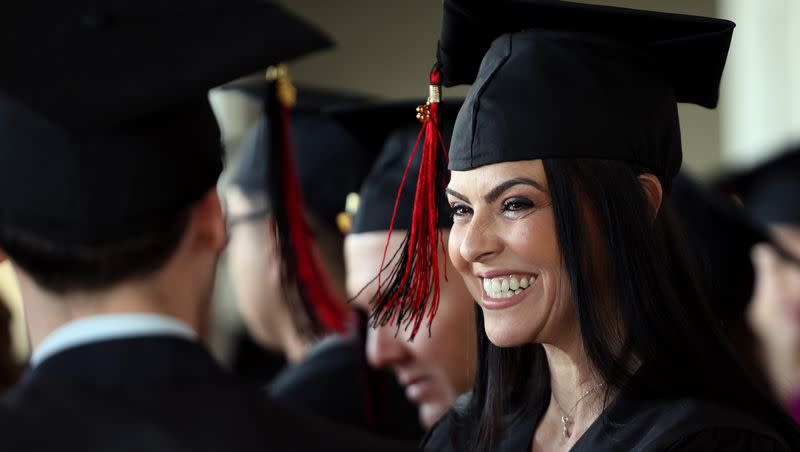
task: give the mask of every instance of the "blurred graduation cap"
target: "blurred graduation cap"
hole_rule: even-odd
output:
[[[745,311],[752,297],[755,283],[755,272],[750,255],[752,247],[759,243],[771,241],[766,231],[749,218],[741,207],[721,193],[704,187],[683,172],[676,176],[670,199],[688,240],[688,250],[695,261],[697,271],[711,307],[716,316],[725,323],[733,324],[744,319]]]
[[[737,196],[742,202],[746,211],[757,221],[763,225],[778,224],[784,224],[800,226],[800,146],[795,146],[786,150],[776,157],[749,170],[724,177],[716,183],[719,188],[728,194]]]
[[[0,80],[0,140],[4,143],[0,158],[0,223],[5,228],[13,228],[64,246],[95,247],[111,244],[157,228],[214,186],[223,164],[219,130],[207,100],[207,91],[214,86],[331,45],[331,41],[321,32],[279,6],[259,0],[91,1],[49,2],[45,4],[13,0],[0,18],[0,47],[4,62]]]
[[[298,182],[304,203],[308,211],[332,227],[336,227],[336,219],[342,208],[342,201],[348,193],[356,191],[367,173],[375,156],[369,151],[344,127],[324,112],[328,107],[351,108],[370,103],[366,96],[302,87],[298,87],[296,105],[292,108],[291,135]],[[229,183],[247,194],[258,194],[269,195],[270,181],[270,154],[274,151],[270,146],[270,122],[275,120],[262,115],[248,131],[238,152],[239,156]],[[261,80],[255,82],[227,85],[223,89],[233,89],[258,102],[263,102],[266,97],[267,83]]]
[[[348,129],[375,157],[371,168],[362,181],[358,193],[351,194],[345,204],[350,204],[349,212],[352,216],[352,227],[346,228],[351,233],[360,233],[389,230],[395,216],[394,228],[403,230],[410,229],[414,202],[414,198],[421,153],[417,152],[412,160],[411,155],[420,136],[419,123],[413,116],[417,103],[397,101],[365,104],[360,106],[329,108],[330,115]],[[450,118],[450,121],[443,121],[442,135],[445,143],[449,142],[452,134],[452,122],[460,107],[461,101],[441,102],[440,112],[443,118]],[[452,223],[448,208],[438,211],[437,223],[439,227],[449,227]],[[444,191],[438,194],[444,203]]]
[[[246,193],[265,195],[268,205],[260,214],[271,213],[274,219],[281,257],[284,293],[298,330],[313,336],[344,329],[346,320],[345,303],[337,295],[328,271],[320,259],[306,213],[312,213],[333,229],[347,193],[356,190],[374,158],[374,154],[368,151],[341,125],[322,111],[333,105],[357,105],[366,102],[363,97],[305,88],[297,91],[297,101],[291,109],[291,121],[286,111],[274,108],[275,86],[267,82],[233,87],[264,104],[264,113],[252,127],[243,141],[238,164],[229,183]]]
[[[430,107],[441,97],[441,85],[473,84],[456,120],[449,152],[449,169],[461,171],[499,162],[552,158],[591,158],[619,160],[633,163],[656,175],[666,190],[681,166],[682,155],[676,102],[692,102],[709,108],[716,106],[720,80],[734,26],[732,21],[550,0],[512,0],[497,2],[474,0],[444,0],[443,23],[436,64],[431,72]],[[398,287],[412,285],[404,294],[433,293],[432,306],[438,301],[438,273],[415,275],[416,270],[431,267],[430,243],[437,239],[421,233],[412,239],[409,253],[417,258],[406,260],[401,276],[387,286],[377,310],[403,309],[415,300],[403,294],[398,298]],[[443,178],[430,174],[419,177],[429,187]],[[432,210],[430,197],[422,197],[424,210]],[[439,153],[434,142],[424,152]],[[431,122],[437,122],[435,107],[430,109]],[[420,318],[412,315],[409,320],[419,326]]]

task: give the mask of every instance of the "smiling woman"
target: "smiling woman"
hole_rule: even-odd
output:
[[[496,3],[446,0],[437,67],[446,85],[472,84],[456,121],[449,152],[450,181],[446,192],[454,219],[447,244],[451,261],[477,302],[478,368],[473,394],[458,401],[426,437],[425,447],[431,450],[601,450],[798,450],[800,435],[790,419],[749,381],[710,317],[671,214],[669,190],[683,160],[676,102],[690,102],[713,109],[734,24],[722,20],[541,0]]]

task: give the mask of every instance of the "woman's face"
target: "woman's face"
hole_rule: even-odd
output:
[[[407,398],[419,407],[420,422],[427,428],[431,427],[448,408],[458,395],[470,390],[473,382],[476,364],[476,345],[473,301],[462,281],[448,261],[448,281],[442,280],[439,308],[432,325],[430,337],[424,325],[413,342],[409,342],[402,329],[396,336],[397,327],[387,326],[367,330],[367,357],[371,367],[391,369],[405,390]],[[361,309],[369,310],[369,303],[377,288],[377,282],[373,281],[379,268],[388,236],[388,232],[350,234],[345,240],[345,255],[348,294]],[[405,231],[397,231],[393,234],[387,255],[391,256],[400,245]]]
[[[533,342],[564,346],[577,339],[577,321],[569,294],[568,281],[558,246],[553,211],[546,178],[541,159],[487,165],[466,171],[453,171],[448,189],[448,200],[455,216],[449,239],[449,254],[456,268],[482,309],[487,336],[495,346],[510,347]]]
[[[272,348],[276,347],[274,319],[278,310],[283,309],[283,301],[281,288],[279,256],[273,227],[268,226],[273,219],[265,215],[237,221],[229,226],[228,262],[238,308],[251,336],[262,346]],[[233,188],[226,193],[227,215],[231,218],[244,218],[260,209],[264,205]]]

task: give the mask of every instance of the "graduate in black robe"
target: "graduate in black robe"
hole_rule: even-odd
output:
[[[227,240],[224,214],[215,188],[223,160],[220,132],[207,98],[208,89],[275,64],[331,45],[325,34],[275,4],[251,0],[151,1],[110,1],[100,2],[9,2],[0,17],[0,40],[4,62],[0,84],[0,248],[10,261],[20,284],[33,352],[24,380],[0,399],[0,448],[9,451],[285,451],[308,450],[366,451],[400,449],[395,445],[286,409],[219,367],[202,342],[206,332],[217,262]]]
[[[265,391],[275,400],[288,407],[316,415],[341,424],[416,444],[423,433],[416,419],[414,407],[405,398],[395,378],[390,373],[369,369],[365,354],[366,322],[345,304],[343,292],[342,232],[337,221],[345,206],[348,193],[356,191],[367,174],[376,153],[324,110],[333,106],[340,108],[364,104],[366,100],[358,96],[300,87],[291,118],[292,155],[296,164],[297,182],[304,201],[303,213],[314,219],[313,236],[321,258],[320,263],[333,282],[331,287],[348,317],[345,331],[326,330],[313,319],[318,318],[317,306],[304,300],[303,281],[279,277],[281,269],[288,264],[285,252],[275,252],[278,243],[291,240],[286,230],[271,230],[288,212],[277,212],[272,207],[281,202],[282,192],[275,189],[277,179],[285,178],[285,171],[276,166],[281,151],[270,141],[278,131],[274,127],[281,119],[266,113],[249,130],[242,143],[238,165],[232,175],[228,192],[229,207],[232,213],[229,229],[232,236],[230,262],[239,306],[251,335],[264,347],[279,347],[289,362],[264,385]],[[230,84],[261,103],[267,98],[263,83]]]
[[[449,256],[477,302],[479,366],[473,394],[462,400],[434,427],[423,443],[428,450],[528,451],[551,450],[797,450],[800,446],[798,429],[780,408],[755,386],[734,357],[704,299],[675,227],[669,202],[671,183],[681,166],[682,155],[676,102],[687,102],[713,108],[734,24],[728,21],[546,0],[491,2],[446,0],[437,63],[431,73],[431,95],[422,115],[428,128],[439,126],[436,105],[444,96],[439,85],[472,84],[457,118],[448,157],[449,181],[429,171],[424,178],[431,195],[418,198],[426,213],[436,209],[432,194],[444,181],[454,222],[449,238]],[[436,309],[418,305],[408,294],[438,288],[426,251],[436,239],[425,236],[426,218],[414,211],[418,234],[410,236],[397,278],[386,283],[373,315],[377,318],[401,318],[415,328]],[[427,143],[423,152],[438,152],[437,143]]]

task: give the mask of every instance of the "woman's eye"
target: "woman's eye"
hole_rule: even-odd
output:
[[[463,217],[468,215],[471,213],[471,209],[467,206],[462,204],[452,204],[450,206],[451,212],[451,216],[456,217]]]
[[[527,199],[523,198],[512,198],[504,202],[502,210],[505,212],[518,212],[527,210],[534,207],[534,203]]]

